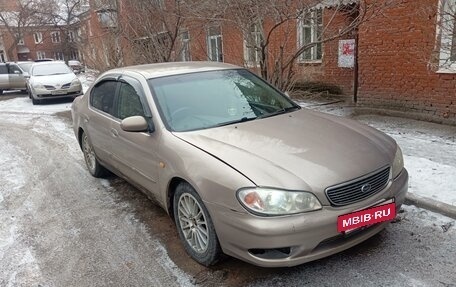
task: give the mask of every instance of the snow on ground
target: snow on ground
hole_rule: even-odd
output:
[[[9,100],[1,101],[0,104],[0,113],[6,113],[4,112],[13,113],[22,113],[45,114],[50,115],[58,112],[67,111],[71,109],[71,102],[60,103],[54,104],[56,103],[37,105],[33,106],[31,100],[27,97],[18,97]]]

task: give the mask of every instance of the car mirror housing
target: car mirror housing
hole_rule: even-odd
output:
[[[122,130],[129,132],[145,132],[150,130],[149,125],[146,119],[142,116],[132,116],[126,118],[122,120],[121,125]]]
[[[24,79],[25,78],[30,78],[30,77],[29,73],[25,72],[23,74]]]

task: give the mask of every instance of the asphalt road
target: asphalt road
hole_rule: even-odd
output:
[[[23,95],[17,98],[10,94],[10,99],[3,101],[0,95],[0,286],[221,286],[417,286],[456,286],[456,226],[450,226],[451,219],[411,207],[405,207],[396,220],[381,233],[360,245],[334,256],[293,268],[273,269],[259,268],[228,257],[215,267],[205,268],[192,261],[185,253],[179,241],[173,223],[164,212],[129,184],[113,176],[105,180],[93,179],[86,170],[82,155],[72,133],[69,111],[56,113],[51,110],[67,109],[71,103],[58,101],[45,106],[33,106]]]

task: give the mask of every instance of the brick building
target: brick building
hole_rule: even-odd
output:
[[[418,113],[426,116],[438,118],[448,118],[455,122],[456,116],[456,1],[452,0],[443,1],[433,0],[412,1],[408,0],[386,9],[381,17],[376,18],[360,27],[359,36],[359,88],[358,101],[359,105],[393,109]]]
[[[29,13],[24,9],[31,9],[34,7],[21,7],[17,1],[7,0],[0,0],[0,13],[3,13],[4,21],[0,21],[0,61],[18,61],[35,60],[47,58],[58,60],[80,59],[79,46],[80,48],[79,37],[79,24],[77,21],[68,25],[61,23],[54,23],[54,21],[33,23],[33,21],[20,14],[22,8],[23,14]],[[18,24],[18,19],[21,19],[21,23],[28,23],[23,25]]]

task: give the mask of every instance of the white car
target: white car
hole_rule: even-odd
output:
[[[45,99],[64,98],[74,98],[83,94],[81,82],[79,80],[72,70],[63,62],[42,62],[33,64],[30,70],[30,73],[28,81],[28,87],[29,97],[31,98],[34,105],[39,104]]]

